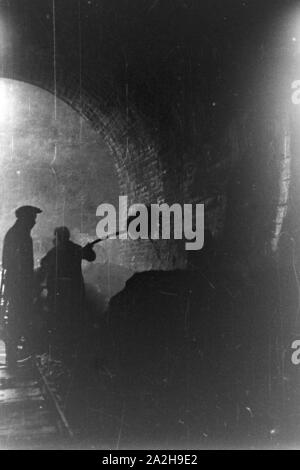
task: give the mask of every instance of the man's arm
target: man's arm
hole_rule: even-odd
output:
[[[86,260],[90,262],[91,262],[95,261],[96,257],[96,254],[93,249],[91,245],[88,243],[87,245],[82,248],[81,253],[82,259]]]

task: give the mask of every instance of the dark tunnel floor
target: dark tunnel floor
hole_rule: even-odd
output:
[[[44,356],[45,370],[53,381],[68,419],[75,433],[75,440],[63,444],[70,448],[111,449],[141,449],[228,448],[277,448],[298,447],[300,426],[300,415],[295,413],[296,407],[290,390],[283,409],[274,411],[278,398],[269,403],[269,409],[264,409],[264,404],[254,400],[246,400],[247,390],[244,394],[244,401],[237,402],[235,392],[229,389],[225,398],[220,395],[216,397],[212,396],[221,387],[212,383],[202,388],[197,380],[191,380],[186,370],[182,377],[175,378],[171,376],[158,379],[153,371],[141,372],[139,365],[135,374],[135,366],[131,363],[131,371],[127,374],[115,365],[102,363],[101,356],[105,348],[99,346],[97,355],[86,350],[82,352],[78,351],[78,355],[64,360],[63,364],[49,362],[49,358]],[[102,345],[108,340],[103,328]],[[288,416],[288,409],[293,410],[293,416]],[[238,394],[243,394],[239,389]]]
[[[184,272],[146,272],[133,276],[123,291],[112,299],[106,316],[85,326],[70,347],[66,341],[53,343],[51,348],[40,347],[38,356],[43,370],[74,432],[74,440],[46,443],[49,448],[107,449],[262,448],[299,448],[300,404],[299,400],[300,380],[298,367],[291,363],[291,343],[297,336],[293,320],[297,296],[294,288],[280,296],[280,308],[274,289],[279,280],[272,267],[246,280],[232,274],[211,276],[209,282],[205,282],[202,275]],[[280,276],[281,287],[290,283],[289,272],[283,271]]]

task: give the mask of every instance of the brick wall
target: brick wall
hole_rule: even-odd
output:
[[[239,115],[229,114],[215,136],[203,139],[203,127],[211,117],[211,112],[201,106],[201,90],[193,94],[193,100],[187,99],[188,104],[184,112],[189,120],[191,115],[196,123],[187,132],[175,126],[177,110],[169,111],[170,121],[162,123],[154,115],[146,116],[139,107],[123,98],[124,91],[114,87],[111,73],[104,70],[92,77],[79,76],[64,60],[57,60],[55,84],[51,55],[32,46],[20,55],[8,55],[2,62],[1,76],[27,82],[54,93],[81,114],[103,137],[115,162],[121,194],[128,195],[129,203],[150,203],[165,202],[194,203],[205,202],[205,224],[220,241],[224,235],[231,237],[232,223],[241,231],[235,242],[237,248],[243,230],[252,244],[257,242],[255,235],[257,221],[253,214],[255,204],[264,203],[256,194],[263,189],[263,177],[269,174],[275,180],[279,178],[278,163],[282,157],[278,136],[265,134],[267,139],[262,135],[269,125],[268,115],[256,122],[261,111]],[[120,241],[120,263],[137,270],[152,269],[171,269],[184,266],[186,258],[182,241],[144,241]],[[251,166],[252,178],[248,195],[240,194],[238,190],[240,175],[237,168],[246,173]],[[273,214],[261,242],[263,247],[271,238]],[[273,203],[279,190],[275,183],[272,197]],[[228,196],[231,187],[235,188],[228,203]],[[240,223],[242,219],[248,219],[247,223]],[[258,171],[252,171],[256,164]]]

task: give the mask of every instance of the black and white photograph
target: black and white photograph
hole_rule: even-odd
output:
[[[201,464],[198,450],[300,450],[300,1],[288,0],[0,0],[0,450],[60,450],[93,451],[99,465],[117,464],[132,468],[139,464]]]

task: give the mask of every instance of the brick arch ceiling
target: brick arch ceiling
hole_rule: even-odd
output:
[[[82,86],[80,77],[66,66],[56,63],[56,80],[54,80],[54,71],[53,64],[49,63],[49,56],[41,54],[39,50],[28,48],[22,56],[6,56],[5,61],[0,50],[0,77],[20,81],[36,86],[49,92],[69,105],[91,124],[92,128],[100,134],[107,145],[113,157],[117,172],[121,195],[127,194],[129,204],[135,202],[145,203],[154,202],[161,202],[165,200],[166,186],[165,174],[158,147],[148,131],[146,124],[141,116],[131,107],[127,109],[116,99],[116,94],[112,93],[109,79],[105,78],[94,88],[93,83],[84,78],[84,86]],[[159,241],[164,253],[163,259],[159,256],[150,243],[129,245],[125,243],[121,251],[121,264],[129,265],[134,269],[140,270],[154,268],[171,269],[174,263],[169,261],[176,258],[182,264],[182,250],[177,246]]]
[[[127,194],[130,200],[136,202],[150,202],[164,199],[164,193],[161,168],[158,150],[154,141],[151,137],[143,120],[131,106],[125,107],[120,104],[113,93],[109,78],[104,75],[96,85],[85,77],[81,77],[71,69],[57,62],[55,71],[56,79],[54,79],[54,64],[49,64],[49,56],[43,54],[38,50],[29,49],[21,56],[14,56],[4,60],[0,57],[0,77],[25,82],[43,89],[51,93],[69,105],[90,123],[91,127],[99,133],[110,150],[115,162],[122,194]]]

